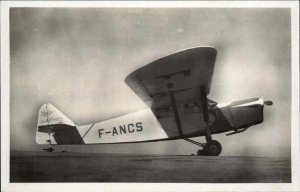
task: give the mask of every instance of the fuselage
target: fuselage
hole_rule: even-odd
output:
[[[244,129],[263,122],[263,115],[264,103],[263,99],[259,98],[253,98],[249,99],[231,102],[230,103],[218,104],[215,106],[211,106],[209,111],[210,113],[210,127],[213,134],[221,133],[229,131],[237,131],[240,129]]]
[[[168,112],[161,113],[162,117],[156,118],[150,108],[141,111],[116,118],[82,126],[77,126],[70,120],[50,104],[45,104],[40,110],[37,137],[37,143],[46,145],[48,134],[51,134],[50,139],[52,144],[84,144],[119,143],[144,142],[163,140],[179,139],[192,137],[205,136],[206,130],[202,120],[202,113],[197,112],[198,105],[189,106],[183,105],[179,105],[180,118],[183,133],[179,134],[173,116],[168,117]],[[229,131],[238,132],[241,130],[263,122],[263,111],[265,103],[263,99],[255,98],[244,100],[221,104],[213,103],[208,104],[209,120],[209,127],[212,134],[224,133]]]

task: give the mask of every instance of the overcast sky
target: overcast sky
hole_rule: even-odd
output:
[[[212,136],[223,144],[223,155],[290,156],[291,128],[290,118],[291,100],[291,71],[290,10],[258,8],[246,9],[211,9],[205,8],[169,9],[95,8],[10,8],[10,37],[11,61],[10,66],[11,150],[40,150],[45,146],[38,146],[35,142],[35,134],[39,107],[46,102],[52,103],[78,126],[122,115],[142,109],[147,106],[125,85],[124,79],[130,72],[165,55],[187,48],[205,45],[215,47],[218,52],[210,95],[208,97],[220,103],[256,97],[274,101],[274,105],[264,109],[265,122],[255,126],[243,133],[230,136],[223,134]],[[115,153],[176,154],[194,154],[199,147],[184,140],[134,144],[95,145],[81,146],[57,146],[56,150]],[[205,138],[198,138],[199,142]]]

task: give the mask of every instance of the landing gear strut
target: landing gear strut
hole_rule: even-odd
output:
[[[207,93],[205,85],[201,86],[200,90],[201,106],[203,114],[203,119],[206,132],[205,136],[206,140],[206,142],[205,144],[196,142],[192,140],[188,139],[184,139],[186,140],[202,147],[203,147],[203,150],[198,150],[197,153],[198,156],[202,155],[211,156],[217,156],[221,153],[222,149],[222,148],[221,144],[217,141],[216,140],[212,140],[211,131],[209,127],[209,119],[208,110]]]

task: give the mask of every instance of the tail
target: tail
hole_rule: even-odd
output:
[[[37,130],[36,135],[36,140],[37,144],[82,144],[82,139],[77,129],[75,124],[68,118],[56,108],[51,104],[45,104],[43,105],[42,105],[39,111],[38,118]]]

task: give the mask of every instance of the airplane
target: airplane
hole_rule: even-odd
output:
[[[39,144],[49,144],[49,147],[43,150],[50,152],[54,151],[53,145],[73,145],[96,144],[129,143],[150,142],[182,139],[201,147],[197,152],[198,156],[219,156],[223,148],[217,140],[212,140],[212,135],[228,132],[227,135],[232,135],[246,131],[248,128],[263,122],[263,111],[265,105],[269,106],[274,103],[271,101],[265,101],[261,98],[253,98],[225,103],[218,103],[208,98],[217,54],[217,50],[212,47],[205,47],[201,46],[187,49],[177,52],[159,59],[132,72],[125,79],[125,83],[144,101],[148,108],[139,111],[115,118],[85,125],[76,125],[67,117],[51,104],[45,104],[41,106],[38,115],[38,121],[36,135],[36,142]],[[191,139],[197,137],[205,136],[206,143],[201,143]]]

